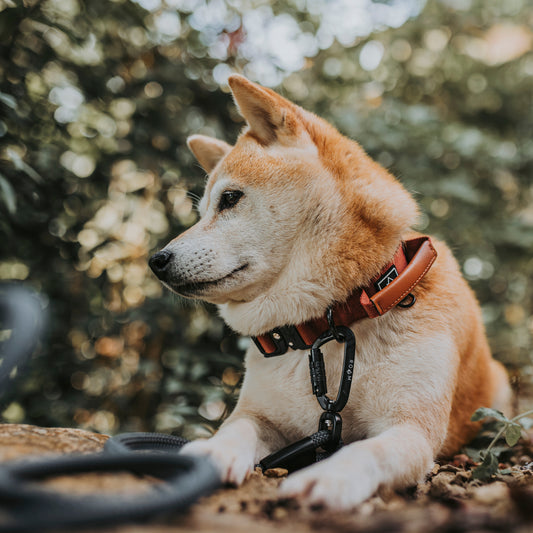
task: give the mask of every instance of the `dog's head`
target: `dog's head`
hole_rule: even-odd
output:
[[[202,135],[193,135],[188,140],[189,147],[210,176],[200,206],[201,220],[149,259],[151,268],[164,284],[178,294],[219,304],[224,317],[233,328],[246,334],[258,334],[279,325],[300,322],[322,314],[330,303],[344,300],[354,288],[365,284],[391,259],[401,240],[401,236],[415,221],[418,212],[414,200],[390,174],[367,156],[359,145],[343,136],[327,123],[271,91],[253,83],[236,74],[228,80],[235,99],[247,125],[234,146]]]

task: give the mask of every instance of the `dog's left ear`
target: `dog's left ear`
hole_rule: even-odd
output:
[[[206,172],[210,173],[217,164],[232,148],[230,145],[221,140],[203,135],[195,134],[187,138],[187,145]]]
[[[296,106],[270,89],[263,87],[252,82],[239,74],[229,76],[228,81],[238,108],[250,127],[250,131],[261,144],[267,145],[277,140],[282,142],[288,138],[295,137],[300,129],[296,110]]]

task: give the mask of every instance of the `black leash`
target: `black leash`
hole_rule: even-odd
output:
[[[328,313],[329,330],[323,334],[313,343],[309,356],[309,362],[312,390],[324,412],[320,417],[317,432],[265,457],[259,462],[263,471],[272,468],[284,468],[291,472],[307,466],[330,455],[342,446],[341,434],[342,430],[342,419],[340,413],[348,401],[352,382],[356,344],[355,336],[350,328],[343,326],[335,326],[332,319],[331,308]],[[340,384],[335,402],[327,396],[327,382],[323,355],[320,349],[323,345],[334,340],[344,344],[344,358]]]
[[[168,453],[158,454],[128,452],[73,457],[61,457],[36,462],[22,463],[4,466],[0,470],[0,506],[2,513],[0,532],[13,533],[69,528],[83,528],[137,521],[155,517],[164,513],[182,512],[201,497],[207,495],[220,486],[219,475],[210,461],[200,458]],[[166,483],[156,483],[148,490],[134,496],[112,494],[73,496],[36,486],[36,482],[55,476],[94,472],[125,472],[157,477]]]
[[[176,454],[187,441],[179,437],[153,433],[129,433],[108,439],[102,453],[79,456],[64,456],[50,459],[0,464],[0,533],[30,532],[69,528],[77,529],[144,520],[166,513],[182,512],[201,497],[209,494],[221,485],[220,475],[210,460],[204,457],[183,456]],[[19,368],[30,358],[42,335],[44,321],[42,307],[36,295],[18,285],[0,285],[0,331],[8,331],[6,338],[0,338],[0,394],[4,393],[14,369]],[[42,486],[38,483],[54,476],[96,472],[120,472],[157,477],[163,483],[153,483],[149,490],[133,496],[116,494],[72,496]]]
[[[158,433],[133,432],[116,435],[105,442],[104,449],[105,453],[122,453],[130,451],[174,452],[178,452],[185,444],[189,442],[187,439],[181,437]]]

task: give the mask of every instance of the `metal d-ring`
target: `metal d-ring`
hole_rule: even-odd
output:
[[[410,293],[396,306],[403,308],[409,308],[413,306],[416,301],[416,297],[411,293]]]

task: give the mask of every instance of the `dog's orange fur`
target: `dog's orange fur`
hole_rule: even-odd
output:
[[[424,310],[424,316],[416,317],[416,328],[430,327],[434,330],[443,311],[442,303],[445,302],[445,309],[450,313],[460,313],[462,319],[453,321],[454,329],[452,333],[459,351],[458,373],[455,378],[453,399],[446,440],[439,452],[439,456],[448,457],[458,452],[462,446],[470,441],[480,429],[481,422],[473,422],[469,419],[478,407],[493,405],[499,391],[507,387],[507,374],[503,366],[492,358],[483,327],[480,310],[474,294],[463,278],[455,279],[453,288],[441,281],[448,277],[447,270],[454,270],[458,267],[448,248],[437,240],[433,239],[438,255],[438,260],[415,290],[417,301]],[[504,404],[498,407],[509,412],[510,406],[506,400]],[[450,322],[442,318],[442,327],[446,327]]]

